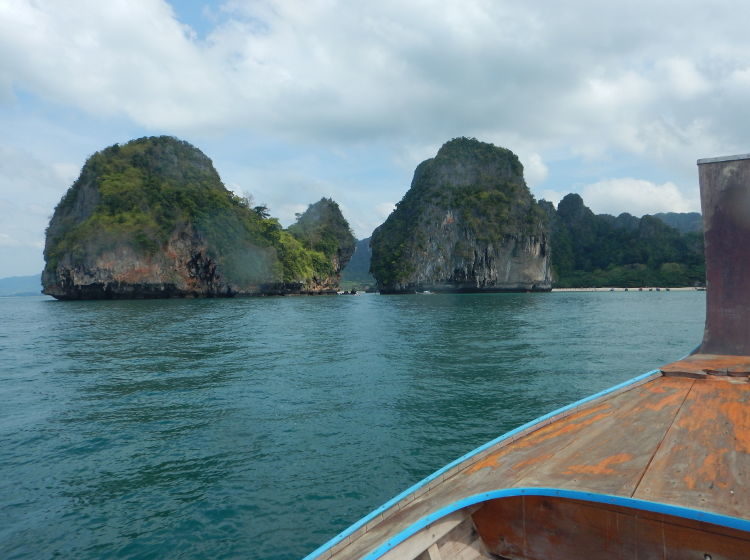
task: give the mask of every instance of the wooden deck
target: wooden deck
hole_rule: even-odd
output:
[[[323,554],[318,558],[362,558],[414,524],[469,497],[503,489],[556,489],[642,500],[750,520],[750,358],[698,355],[665,367],[652,377],[559,414],[462,462],[423,488],[407,496]],[[729,538],[750,558],[750,532],[730,532]],[[393,549],[387,558],[415,558]]]

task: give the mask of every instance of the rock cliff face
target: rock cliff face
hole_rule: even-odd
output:
[[[192,227],[184,226],[172,232],[164,245],[155,253],[143,252],[128,242],[120,243],[113,242],[110,247],[100,248],[96,240],[81,243],[80,248],[84,256],[80,258],[73,252],[64,254],[57,262],[54,268],[47,267],[43,274],[44,293],[60,299],[120,299],[186,297],[228,297],[240,294],[260,293],[281,289],[280,282],[269,281],[268,277],[260,277],[253,283],[245,281],[239,282],[227,277],[205,238]],[[258,248],[256,257],[263,261],[263,267],[272,267],[275,256],[272,250]]]
[[[389,218],[372,234],[372,270],[381,292],[391,293],[420,291],[545,291],[551,289],[547,214],[534,200],[524,181],[522,166],[513,152],[474,139],[460,138],[446,143],[434,158],[421,163],[416,169],[411,187]]]
[[[46,266],[42,276],[43,292],[59,299],[140,298],[165,297],[225,297],[237,295],[276,294],[327,291],[336,288],[326,283],[328,271],[335,265],[324,254],[306,248],[274,219],[269,218],[265,207],[250,208],[249,201],[236,196],[224,187],[210,159],[190,144],[170,137],[137,139],[122,146],[115,145],[91,156],[83,167],[81,174],[57,206],[48,228],[45,249]]]

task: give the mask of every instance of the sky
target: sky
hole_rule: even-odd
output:
[[[444,142],[459,136],[473,137],[513,150],[524,165],[526,182],[535,196],[557,203],[565,194],[576,191],[597,214],[699,211],[696,159],[750,152],[750,33],[750,3],[738,1],[650,1],[606,2],[587,0],[512,2],[501,0],[169,0],[0,0],[0,277],[36,274],[43,269],[44,231],[56,205],[90,155],[110,145],[145,136],[168,134],[186,140],[210,156],[226,187],[267,207],[286,226],[296,214],[324,196],[336,199],[358,238],[368,237],[408,190],[416,164],[433,156]]]

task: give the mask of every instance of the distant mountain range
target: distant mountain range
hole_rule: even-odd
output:
[[[8,277],[0,279],[0,297],[9,296],[34,296],[41,295],[41,274],[35,274],[37,275]]]
[[[700,232],[704,229],[703,228],[702,216],[699,212],[681,213],[668,212],[670,213],[657,213],[652,215],[672,227],[683,233]]]
[[[348,264],[342,272],[341,281],[342,288],[347,289],[367,289],[375,286],[375,280],[369,271],[371,260],[370,237],[357,241],[354,254]]]
[[[555,286],[561,288],[595,287],[698,286],[705,282],[705,275],[702,231],[696,230],[695,216],[670,213],[664,217],[648,215],[639,218],[623,212],[618,216],[592,213],[578,194],[567,194],[554,209],[551,203],[547,203],[552,225],[552,265],[556,275]],[[670,226],[668,221],[674,223],[677,227]]]

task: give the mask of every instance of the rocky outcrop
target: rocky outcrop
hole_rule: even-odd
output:
[[[389,218],[372,234],[372,270],[381,292],[390,293],[421,291],[548,291],[551,287],[547,213],[535,202],[524,181],[522,166],[513,152],[474,139],[460,138],[446,143],[434,158],[421,163],[416,169],[411,187]]]
[[[222,297],[249,295],[328,292],[337,288],[328,282],[329,271],[339,265],[316,251],[307,249],[261,207],[251,208],[249,201],[236,196],[225,188],[209,158],[188,143],[169,137],[137,139],[122,146],[116,145],[90,156],[80,175],[57,206],[48,228],[45,249],[46,265],[42,276],[43,292],[59,299],[143,298],[166,297]]]
[[[355,251],[356,240],[337,203],[329,198],[323,198],[317,202],[308,206],[305,212],[298,215],[296,223],[289,227],[288,231],[305,247],[323,254],[330,267],[327,273],[315,277],[315,281],[326,287],[337,287],[340,280],[342,271],[350,261]]]
[[[161,250],[152,254],[138,250],[129,243],[120,243],[103,250],[84,245],[83,252],[89,256],[78,260],[73,252],[67,253],[60,258],[54,268],[46,268],[43,274],[44,293],[60,299],[119,299],[185,297],[227,297],[242,293],[259,293],[272,286],[266,286],[261,282],[255,285],[233,283],[224,277],[217,259],[211,256],[208,244],[193,228],[184,227],[173,232]],[[273,258],[273,253],[265,256],[270,262]]]

